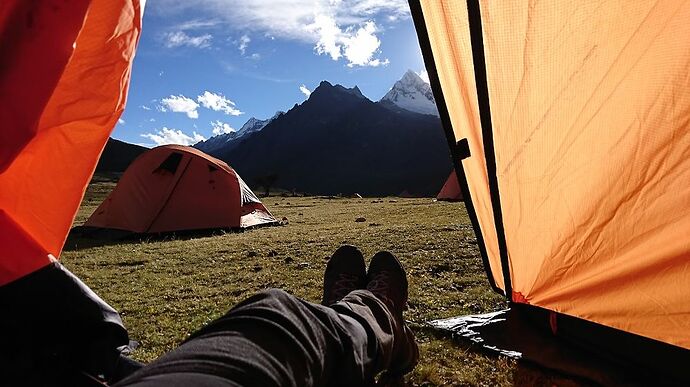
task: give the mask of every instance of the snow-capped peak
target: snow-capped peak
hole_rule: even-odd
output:
[[[257,132],[261,130],[272,121],[284,113],[283,111],[277,111],[271,118],[264,120],[259,120],[253,117],[251,117],[237,132],[237,136],[234,138],[239,138],[247,135],[253,133]]]
[[[423,114],[439,115],[430,85],[422,80],[420,76],[412,70],[408,70],[401,79],[396,82],[391,89],[380,101],[385,104],[392,104],[403,109]]]
[[[271,118],[264,120],[260,120],[252,116],[240,129],[235,132],[227,133],[211,137],[208,140],[200,142],[193,146],[203,151],[209,153],[221,148],[226,144],[244,137],[261,130],[272,121],[284,113],[283,111],[277,111]]]

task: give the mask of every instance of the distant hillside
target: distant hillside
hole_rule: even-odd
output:
[[[149,149],[144,147],[109,138],[98,164],[96,168],[96,172],[123,172],[136,157]]]
[[[276,118],[259,131],[226,148],[216,149],[211,154],[228,162],[252,186],[269,176],[278,177],[274,186],[314,194],[329,194],[396,195],[404,191],[418,195],[435,195],[441,187],[451,169],[450,155],[439,118],[433,115],[416,113],[402,109],[391,109],[364,97],[356,86],[350,89],[323,81],[313,92],[308,100]]]
[[[278,111],[270,119],[261,120],[251,117],[238,131],[214,136],[207,140],[201,141],[193,145],[196,148],[202,151],[210,154],[222,148],[228,149],[228,147],[233,146],[239,143],[241,139],[246,137],[261,130],[273,120],[285,112]]]

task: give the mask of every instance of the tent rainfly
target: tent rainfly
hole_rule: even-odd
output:
[[[21,0],[5,0],[0,3],[0,26],[4,32],[0,40],[0,120],[2,127],[0,136],[0,286],[48,265],[59,256],[87,185],[109,136],[125,106],[133,58],[140,33],[143,10],[139,0],[91,0],[26,2]]]
[[[84,375],[98,376],[101,382],[118,380],[118,366],[127,363],[119,357],[130,341],[119,315],[57,261],[85,190],[108,138],[125,106],[133,61],[141,30],[144,0],[44,0],[40,1],[2,0],[0,4],[0,141],[0,303],[3,313],[0,326],[4,346],[0,350],[3,385],[78,385],[77,380],[95,380]]]
[[[511,308],[545,312],[545,325],[554,335],[568,338],[568,326],[602,335],[585,334],[600,354],[615,336],[619,345],[609,345],[617,361],[666,367],[667,375],[688,378],[686,367],[676,367],[681,359],[688,365],[690,346],[690,68],[690,1],[587,1],[464,1],[410,0],[410,4],[424,58],[449,143],[467,140],[471,156],[463,158],[453,149],[456,170],[465,189],[464,195],[491,284],[510,301]]]
[[[189,146],[167,145],[155,148],[140,155],[127,169],[113,191],[85,222],[84,226],[131,231],[135,233],[152,233],[221,228],[244,228],[278,222],[235,171],[224,162]]]
[[[436,199],[442,201],[461,201],[463,198],[458,179],[456,171],[452,171],[441,189],[437,195]]]

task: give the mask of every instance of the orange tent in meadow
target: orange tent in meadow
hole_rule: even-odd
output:
[[[556,334],[568,336],[561,321],[575,321],[588,332],[605,331],[594,343],[604,345],[612,337],[626,338],[621,343],[646,343],[651,345],[619,345],[616,360],[628,356],[634,361],[672,364],[690,353],[690,75],[690,2],[685,1],[563,0],[537,2],[517,1],[469,1],[414,0],[410,3],[427,69],[449,143],[467,142],[469,146],[464,158],[453,148],[455,167],[470,190],[463,192],[491,284],[510,301],[513,308],[546,311],[544,323]],[[675,373],[686,372],[678,367],[672,367]],[[662,352],[641,350],[654,347]]]
[[[457,174],[453,169],[450,174],[448,178],[439,192],[436,198],[437,200],[446,201],[461,201],[463,197],[458,179]]]
[[[86,221],[84,226],[124,230],[139,233],[155,233],[177,231],[222,228],[244,228],[278,222],[270,213],[235,171],[224,162],[189,146],[168,145],[155,148],[142,154],[128,167],[113,191]]]

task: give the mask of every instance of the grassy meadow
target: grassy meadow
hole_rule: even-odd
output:
[[[288,225],[200,237],[186,237],[130,241],[97,246],[80,240],[70,240],[68,249],[62,254],[62,263],[120,312],[132,338],[141,344],[133,354],[136,359],[147,362],[174,348],[193,331],[226,312],[231,306],[261,289],[277,287],[314,302],[320,301],[326,258],[342,243],[355,244],[369,257],[379,250],[389,250],[400,258],[408,273],[410,284],[410,308],[405,317],[411,322],[420,343],[421,362],[405,382],[412,386],[471,385],[482,386],[509,385],[578,385],[572,381],[505,359],[483,355],[423,327],[423,321],[459,315],[491,311],[506,307],[502,297],[492,291],[485,276],[475,238],[463,203],[436,202],[431,199],[281,197],[264,197],[263,202],[277,218],[287,218]],[[92,181],[74,224],[81,225],[114,186],[114,182],[103,179]]]

